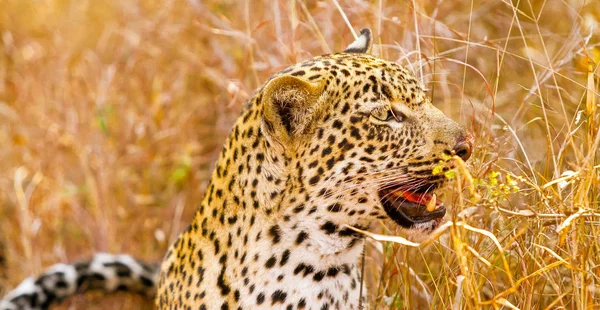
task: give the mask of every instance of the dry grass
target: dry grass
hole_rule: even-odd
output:
[[[422,79],[440,110],[465,124],[475,136],[476,151],[466,170],[456,171],[455,189],[448,191],[449,219],[456,223],[433,244],[415,249],[390,243],[368,247],[366,277],[373,308],[442,309],[516,308],[525,309],[591,309],[600,303],[600,198],[599,63],[600,7],[594,0],[433,1],[293,1],[7,0],[0,0],[0,238],[5,243],[6,273],[0,275],[0,292],[54,262],[84,258],[96,251],[125,252],[154,261],[160,260],[167,246],[188,221],[204,191],[212,164],[241,106],[261,82],[282,67],[317,54],[340,50],[353,39],[349,27],[372,26],[380,56],[407,66]],[[143,308],[138,299],[120,297],[96,307]],[[71,305],[98,304],[101,295],[67,303]],[[375,231],[393,235],[397,232],[381,226]]]

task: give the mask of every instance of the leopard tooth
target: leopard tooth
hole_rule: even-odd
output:
[[[436,201],[437,199],[436,194],[433,194],[431,199],[430,200],[426,205],[426,208],[428,212],[432,212],[436,210]]]

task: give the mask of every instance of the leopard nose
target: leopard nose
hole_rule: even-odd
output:
[[[467,138],[461,138],[454,147],[453,150],[454,154],[455,154],[460,157],[463,161],[467,161],[470,157],[472,152],[472,142]]]

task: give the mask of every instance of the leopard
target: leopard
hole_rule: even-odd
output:
[[[254,94],[244,107],[221,151],[205,194],[190,223],[170,247],[161,265],[150,265],[124,254],[98,253],[91,260],[70,264],[56,264],[40,276],[26,280],[1,301],[0,309],[45,309],[52,303],[91,289],[98,289],[110,292],[123,290],[154,297],[156,309],[368,309],[366,292],[361,275],[364,236],[355,229],[367,230],[378,220],[390,221],[413,235],[428,235],[444,222],[447,207],[435,198],[435,191],[447,184],[447,177],[433,171],[454,169],[455,159],[468,160],[472,152],[472,140],[466,129],[436,108],[422,85],[408,69],[396,63],[373,56],[372,30],[363,28],[354,42],[341,52],[319,56],[297,63],[274,74]]]

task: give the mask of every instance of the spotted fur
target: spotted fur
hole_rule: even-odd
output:
[[[55,264],[37,278],[29,278],[25,280],[15,289],[7,294],[0,302],[0,310],[25,310],[46,309],[53,303],[76,294],[92,290],[99,290],[107,292],[122,291],[128,291],[147,296],[154,296],[158,277],[158,270],[157,266],[148,265],[133,258],[128,255],[112,255],[104,253],[98,253],[89,261],[84,261],[73,264]]]
[[[365,290],[361,290],[359,257],[363,247],[360,237],[344,225],[366,229],[376,219],[391,218],[382,205],[381,190],[393,186],[404,186],[416,191],[442,186],[444,177],[432,174],[434,166],[448,164],[443,160],[453,153],[467,159],[471,151],[463,129],[433,106],[422,87],[409,71],[399,65],[366,54],[371,50],[371,31],[361,30],[361,36],[342,53],[319,56],[292,66],[274,75],[251,99],[235,124],[217,162],[207,193],[191,223],[169,250],[162,264],[156,296],[156,306],[160,309],[356,309],[365,304]],[[441,219],[414,224],[393,218],[399,224],[415,233],[426,234],[439,225]]]

